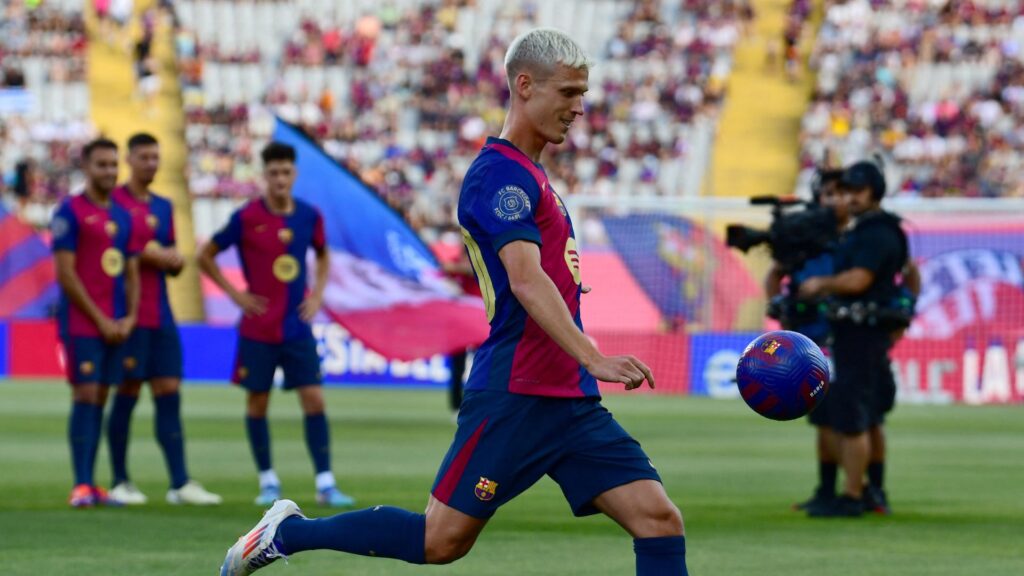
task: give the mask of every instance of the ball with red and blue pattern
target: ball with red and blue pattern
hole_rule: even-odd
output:
[[[819,346],[802,334],[790,331],[773,331],[760,336],[750,343],[742,354],[737,367],[737,385],[742,398],[756,412],[769,419],[785,421],[800,418],[816,408],[821,403],[828,391],[830,379],[829,365]]]

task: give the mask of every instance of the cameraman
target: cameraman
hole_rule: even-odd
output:
[[[875,429],[877,440],[881,439],[881,425],[885,413],[891,408],[895,390],[888,355],[893,342],[891,334],[899,328],[883,312],[902,297],[898,277],[908,271],[909,248],[898,217],[882,210],[880,204],[886,190],[885,179],[877,165],[869,162],[858,162],[844,171],[839,184],[854,224],[842,239],[836,253],[836,275],[810,278],[800,285],[799,294],[802,298],[833,297],[840,308],[867,310],[864,314],[839,315],[832,323],[834,360],[836,368],[836,379],[824,403],[828,420],[838,439],[838,455],[845,477],[843,494],[823,508],[809,511],[812,516],[861,516],[865,509],[863,479],[872,455],[869,430]],[[887,508],[881,488],[881,470],[876,467],[871,471],[872,499]]]
[[[834,247],[805,262],[796,270],[788,273],[778,261],[774,261],[765,281],[765,289],[770,301],[769,316],[780,320],[783,328],[804,334],[824,349],[829,345],[830,327],[826,315],[819,310],[816,302],[801,301],[797,297],[797,292],[804,281],[815,276],[830,276],[835,273]],[[827,411],[823,405],[808,415],[809,422],[817,428],[816,443],[819,482],[810,499],[794,505],[794,509],[812,511],[829,505],[836,496],[836,484],[838,461],[835,451],[836,438],[828,424]],[[838,185],[844,171],[820,169],[812,189],[814,204],[833,210],[838,231],[845,230],[849,220],[845,202]],[[782,281],[788,277],[789,282],[784,293]]]

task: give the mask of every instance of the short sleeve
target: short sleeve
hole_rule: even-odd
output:
[[[326,240],[324,222],[322,215],[318,210],[313,209],[314,221],[311,242],[312,246],[317,253],[322,252],[326,246]]]
[[[167,224],[167,239],[166,246],[176,246],[176,238],[174,222],[174,210],[173,205],[169,201],[164,204],[166,210]]]
[[[900,248],[896,237],[891,231],[876,229],[869,233],[862,234],[849,246],[850,256],[850,268],[862,268],[868,270],[874,274],[878,274],[890,259],[894,259]]]
[[[69,202],[64,202],[58,209],[51,220],[50,229],[52,237],[52,248],[53,252],[64,250],[73,252],[77,249],[78,226],[78,222]]]
[[[242,230],[241,219],[241,210],[237,210],[232,215],[224,227],[213,236],[212,240],[217,246],[219,250],[224,250],[232,246],[240,243]]]
[[[526,171],[515,169],[496,170],[492,168],[480,181],[467,207],[473,220],[486,237],[477,240],[490,242],[493,249],[497,251],[510,242],[521,240],[541,244],[541,234],[534,217],[540,200],[540,190],[536,181]]]

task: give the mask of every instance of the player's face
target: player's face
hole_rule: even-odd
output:
[[[119,163],[117,151],[113,149],[101,148],[93,150],[85,163],[85,174],[90,185],[93,189],[105,193],[110,193],[117,184]]]
[[[823,186],[820,197],[820,204],[825,207],[830,208],[834,211],[838,223],[841,227],[847,222],[849,215],[845,197],[835,182],[831,182]]]
[[[267,192],[268,198],[275,201],[286,200],[291,197],[292,189],[296,175],[295,164],[289,161],[276,160],[266,163],[264,170],[264,174],[267,186]]]
[[[530,95],[526,102],[526,112],[536,131],[548,142],[558,144],[563,142],[573,121],[584,113],[583,96],[588,90],[588,70],[571,68],[563,65],[557,65],[551,75],[537,79],[531,87]]]
[[[859,189],[844,189],[842,192],[850,215],[856,217],[879,207],[879,202],[875,201],[872,195],[872,190],[868,187],[864,187]]]
[[[129,151],[127,161],[131,169],[133,178],[147,185],[151,184],[154,180],[160,164],[160,154],[159,145],[154,144],[150,145],[137,146]]]

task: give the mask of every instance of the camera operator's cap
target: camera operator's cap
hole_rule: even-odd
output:
[[[885,195],[886,189],[886,185],[885,178],[878,166],[872,162],[864,161],[853,164],[844,171],[839,182],[841,188],[852,190],[859,190],[865,188],[870,188],[873,196],[876,200],[880,200]]]

